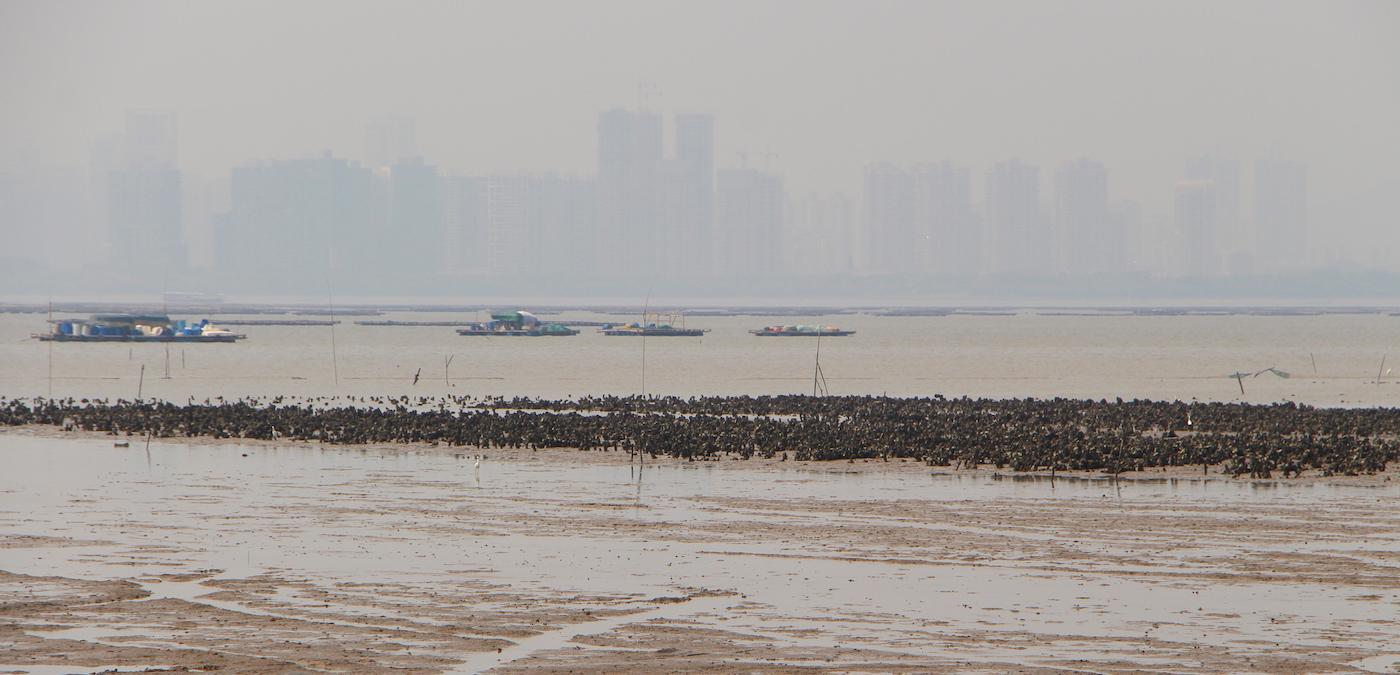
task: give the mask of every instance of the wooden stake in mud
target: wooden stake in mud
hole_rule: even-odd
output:
[[[53,362],[52,358],[53,352],[53,344],[54,340],[48,340],[47,360],[48,378],[48,398],[53,399],[53,391],[52,387],[53,381]],[[51,326],[52,324],[52,301],[50,297],[48,305],[48,319]]]
[[[141,400],[142,396],[144,380],[144,362],[140,367],[140,371],[138,383],[138,390],[137,401]]]
[[[647,336],[646,331],[646,318],[649,311],[649,307],[650,297],[654,288],[654,283],[648,290],[644,303],[643,315],[641,323],[642,328],[641,339],[641,394],[644,399],[646,395],[646,340]]]
[[[328,308],[330,317],[330,342],[332,357],[334,385],[338,388],[338,360],[336,352],[335,327],[335,319],[333,299],[333,294],[331,288],[329,271],[327,274]]]
[[[642,477],[644,465],[644,453],[641,447],[639,447],[637,452],[638,456],[638,461],[636,479],[637,479],[635,503],[640,506],[642,488]]]

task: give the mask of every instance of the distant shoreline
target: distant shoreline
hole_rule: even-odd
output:
[[[1011,316],[1024,315],[1081,317],[1250,316],[1400,315],[1400,304],[1383,302],[1353,305],[1317,303],[1281,304],[1257,303],[1054,303],[969,303],[925,304],[862,302],[823,305],[693,302],[670,300],[665,306],[698,317],[796,317],[856,314],[887,317],[971,316]],[[208,315],[216,317],[281,315],[321,317],[333,314],[323,302],[271,302],[163,303],[152,301],[84,301],[67,300],[52,302],[0,302],[0,314],[39,314],[51,311],[66,314],[153,312]],[[573,312],[626,316],[641,314],[647,305],[640,302],[535,302],[526,300],[474,303],[435,302],[411,303],[360,301],[336,302],[334,316],[380,316],[391,313],[436,313],[469,314],[507,308],[527,307],[540,316]]]

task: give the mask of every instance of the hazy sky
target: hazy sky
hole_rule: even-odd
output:
[[[247,159],[301,156],[325,150],[362,159],[366,121],[389,113],[417,118],[419,151],[446,169],[467,172],[552,169],[592,173],[597,112],[612,105],[636,106],[639,81],[656,82],[658,112],[711,111],[717,115],[718,167],[737,165],[739,151],[777,153],[771,165],[786,174],[790,190],[841,189],[858,196],[860,169],[866,162],[952,159],[977,166],[1014,156],[1045,166],[1084,154],[1109,164],[1112,194],[1164,206],[1184,158],[1195,154],[1302,159],[1310,165],[1314,206],[1324,220],[1349,219],[1364,230],[1394,223],[1400,171],[1400,2],[873,2],[755,2],[86,2],[0,1],[0,168],[34,158],[46,165],[84,166],[94,137],[119,130],[126,109],[171,110],[178,115],[182,168],[215,177]]]

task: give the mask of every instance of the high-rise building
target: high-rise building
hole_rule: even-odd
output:
[[[1222,214],[1219,196],[1220,188],[1215,182],[1207,180],[1180,181],[1175,187],[1174,206],[1174,240],[1175,262],[1168,267],[1168,272],[1181,276],[1196,277],[1218,275],[1222,268],[1218,239],[1222,221]]]
[[[527,218],[533,233],[532,245],[535,250],[533,256],[541,274],[559,278],[576,275],[593,275],[596,269],[596,184],[594,180],[560,175],[549,174],[530,177],[527,188]]]
[[[452,177],[442,178],[441,199],[443,222],[443,235],[441,267],[448,275],[478,275],[487,273],[486,263],[487,197],[488,179],[477,177]]]
[[[1045,227],[1041,216],[1039,196],[1039,170],[1014,159],[995,164],[988,173],[985,205],[989,245],[986,254],[989,271],[994,273],[1024,275],[1044,275],[1051,271],[1054,254],[1049,229]]]
[[[171,112],[149,111],[131,111],[126,114],[125,125],[125,132],[122,137],[123,162],[132,165],[159,166],[174,167],[177,162],[177,132],[175,115]]]
[[[865,169],[864,226],[867,271],[876,274],[911,274],[964,275],[978,272],[981,242],[971,201],[971,186],[967,168],[948,162],[917,164],[908,168],[886,163],[872,164]]]
[[[441,179],[436,166],[425,163],[421,157],[398,161],[387,171],[387,223],[372,223],[379,243],[377,254],[381,267],[396,275],[418,275],[439,270],[440,258],[438,250],[444,237],[441,195]]]
[[[916,165],[911,171],[914,197],[914,251],[917,258],[916,272],[941,275],[967,275],[977,273],[980,269],[981,242],[971,198],[971,183],[968,168],[946,162]]]
[[[367,165],[371,169],[390,166],[418,156],[416,136],[416,123],[412,118],[401,116],[387,116],[373,119],[366,127],[365,157]]]
[[[1305,164],[1283,160],[1258,160],[1255,164],[1254,197],[1254,224],[1261,269],[1270,271],[1293,270],[1308,264],[1307,253],[1307,172]]]
[[[714,117],[708,114],[677,114],[675,118],[675,157],[669,164],[666,206],[666,216],[673,234],[663,246],[663,255],[666,249],[672,247],[679,273],[692,276],[707,273],[709,269],[708,244],[713,224],[714,194]],[[684,255],[675,255],[682,250]]]
[[[806,276],[829,276],[847,274],[853,270],[857,248],[855,222],[855,206],[849,197],[840,193],[810,193],[799,199],[790,200],[786,211],[782,236],[783,269],[790,274]]]
[[[1133,272],[1149,272],[1159,270],[1160,264],[1156,243],[1149,235],[1145,228],[1140,203],[1133,201],[1119,201],[1110,205],[1108,215],[1109,229],[1115,233],[1114,241],[1121,241],[1122,263],[1110,271]]]
[[[596,201],[596,257],[599,271],[607,275],[692,276],[711,272],[707,243],[714,224],[715,177],[714,168],[714,118],[707,114],[682,114],[675,117],[675,157],[667,159],[663,151],[663,121],[660,114],[613,109],[600,114],[598,126],[598,171],[594,197]]]
[[[176,137],[174,115],[169,113],[132,112],[127,114],[125,131],[118,144],[118,155],[105,172],[105,208],[110,253],[115,266],[141,277],[139,270],[158,270],[164,276],[171,270],[182,270],[188,262],[183,232],[182,209],[183,200],[181,172],[175,167]]]
[[[226,197],[227,181],[184,173],[182,177],[182,199],[183,233],[188,255],[188,261],[191,268],[206,270],[213,268],[213,245],[212,216],[216,213],[227,211]]]
[[[104,258],[102,231],[93,229],[93,195],[86,172],[78,169],[64,169],[30,164],[15,172],[0,171],[0,229],[4,243],[0,248],[0,279],[14,280],[26,278],[39,283],[49,278],[47,272],[60,270],[65,273],[89,266]]]
[[[914,178],[907,169],[888,163],[867,165],[864,174],[863,213],[866,259],[863,266],[871,274],[905,274],[917,271],[921,267],[926,249],[920,229],[916,223],[916,204]]]
[[[454,177],[443,180],[444,270],[450,274],[503,276],[514,274],[538,278],[544,277],[563,278],[570,275],[592,275],[595,268],[594,220],[596,212],[595,189],[593,180],[549,174],[543,175],[516,174],[466,178]]]
[[[1214,269],[1212,273],[1248,273],[1253,271],[1256,264],[1255,247],[1256,243],[1241,214],[1241,176],[1240,163],[1236,160],[1205,156],[1190,159],[1185,166],[1183,179],[1188,182],[1210,182],[1214,187],[1214,217],[1213,240],[1216,247]]]
[[[486,181],[486,214],[484,255],[480,260],[491,275],[528,274],[538,271],[538,262],[536,258],[538,234],[530,222],[528,204],[530,196],[529,178],[525,176],[493,176]]]
[[[652,275],[666,268],[655,260],[661,243],[669,240],[662,219],[662,173],[663,153],[662,118],[658,114],[614,109],[600,114],[598,125],[598,253],[601,272],[623,275],[641,274]]]
[[[327,155],[318,158],[262,162],[234,168],[231,179],[230,211],[215,222],[215,260],[222,274],[254,287],[284,291],[323,289],[331,272],[362,274],[382,268],[375,212],[371,199],[373,179],[371,171],[344,159]]]
[[[781,234],[783,229],[784,193],[783,179],[778,174],[756,169],[728,169],[717,172],[715,222],[713,244],[715,273],[731,279],[777,275],[782,271]]]
[[[1062,165],[1054,176],[1054,238],[1057,244],[1056,259],[1056,271],[1061,273],[1086,274],[1122,271],[1125,267],[1123,233],[1121,229],[1113,227],[1109,215],[1107,171],[1103,163],[1083,158]]]

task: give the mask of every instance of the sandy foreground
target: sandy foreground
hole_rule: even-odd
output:
[[[639,470],[624,453],[483,450],[437,447],[343,447],[198,439],[114,447],[111,436],[22,427],[0,435],[0,672],[88,672],[106,670],[216,670],[239,672],[1102,672],[1400,672],[1400,480],[1396,474],[1245,482],[1189,469],[1126,475],[1116,483],[1094,475],[1048,477],[932,468],[911,462],[650,461]]]

